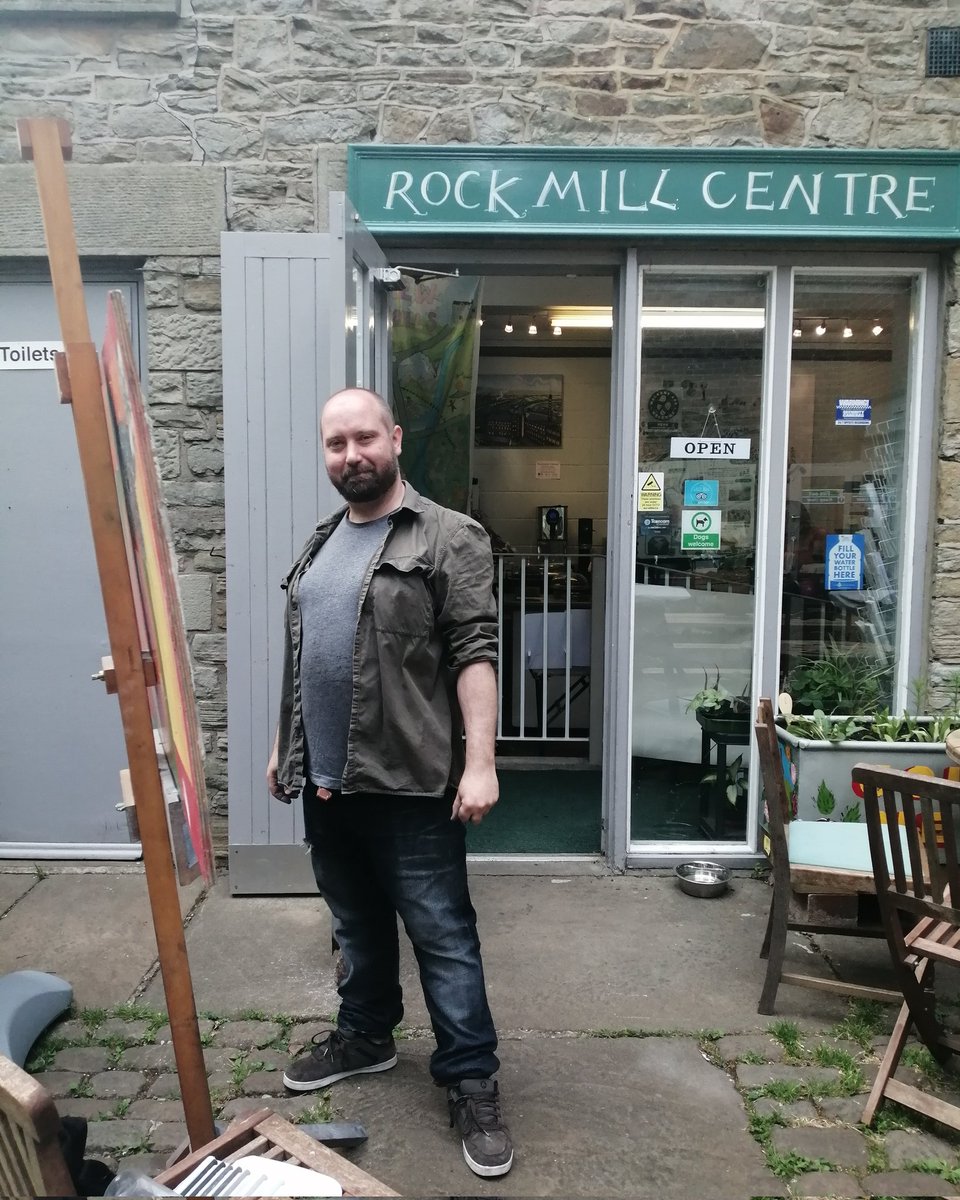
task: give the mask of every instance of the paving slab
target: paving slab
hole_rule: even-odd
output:
[[[478,914],[490,1003],[498,1030],[574,1030],[636,1028],[644,1031],[718,1029],[731,1034],[767,1028],[775,1019],[790,1019],[803,1028],[829,1028],[848,1012],[845,999],[785,985],[778,996],[776,1017],[760,1018],[756,1012],[766,964],[758,958],[771,892],[764,882],[738,877],[725,897],[705,902],[682,894],[672,878],[651,876],[529,877],[483,875],[471,879],[471,891]],[[187,942],[198,1009],[227,1013],[251,1010],[319,1018],[337,1010],[329,910],[317,897],[272,898],[231,896],[223,880],[207,896],[187,929]],[[407,1026],[429,1027],[413,955],[402,937],[401,973]],[[804,970],[832,971],[805,943],[788,949],[788,959],[802,953]],[[160,980],[152,981],[142,1000],[153,1007],[164,1006]],[[889,974],[889,962],[881,955],[880,966]]]
[[[334,956],[330,953],[330,914],[319,897],[271,898],[230,896],[227,880],[220,880],[208,894],[187,928],[186,938],[197,1009],[227,1015],[251,1010],[307,1016],[335,1012],[339,1001],[333,983]],[[151,1007],[166,1008],[159,976],[145,990],[142,1001]]]
[[[0,877],[0,915],[4,914],[10,909],[39,882],[35,875],[2,873]]]
[[[548,1038],[533,1036],[508,1040],[502,1047],[503,1110],[516,1144],[515,1168],[506,1176],[491,1182],[497,1196],[587,1196],[657,1198],[784,1196],[787,1190],[766,1167],[760,1148],[747,1132],[743,1106],[726,1073],[706,1062],[692,1038]],[[449,1129],[444,1091],[432,1085],[428,1073],[429,1039],[401,1042],[399,1064],[394,1071],[342,1081],[330,1093],[338,1117],[364,1123],[370,1140],[350,1157],[403,1195],[477,1196],[485,1186],[466,1169],[455,1134]]]
[[[846,1128],[782,1127],[772,1130],[771,1142],[775,1149],[782,1154],[795,1153],[812,1160],[823,1159],[836,1167],[844,1167],[862,1170],[868,1166],[869,1149],[865,1136],[858,1131]]]
[[[21,969],[48,971],[70,982],[77,1007],[108,1007],[127,1001],[156,962],[156,947],[145,877],[142,873],[134,874],[52,874],[39,881],[3,916],[0,931],[0,974]],[[201,892],[199,882],[179,891],[181,906],[185,911]],[[0,875],[4,879],[22,879],[16,875]]]

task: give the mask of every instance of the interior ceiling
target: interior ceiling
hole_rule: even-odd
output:
[[[555,336],[549,318],[550,309],[560,306],[612,306],[613,290],[611,277],[570,275],[556,276],[488,276],[483,281],[481,351],[527,353],[569,353],[578,348],[595,353],[610,349],[613,335],[611,329],[564,329],[562,335]],[[802,332],[793,345],[807,353],[838,349],[845,351],[890,351],[892,316],[888,306],[876,305],[879,311],[866,313],[863,296],[851,297],[850,313],[845,316],[827,316],[824,334],[818,335],[815,328],[823,322],[823,309],[800,307],[795,324]],[[743,344],[744,334],[738,331],[660,330],[644,335],[656,339],[658,345],[715,346],[732,337]],[[821,301],[831,314],[836,311],[834,296]],[[872,332],[878,320],[883,329],[878,336]],[[749,333],[746,340],[755,345],[756,334]],[[850,327],[852,336],[844,337],[844,327]],[[504,331],[507,324],[514,325],[511,333]],[[536,334],[529,333],[531,324],[536,327]]]

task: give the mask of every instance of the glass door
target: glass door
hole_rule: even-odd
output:
[[[642,287],[632,685],[630,843],[746,841],[751,728],[759,465],[768,281],[766,272],[703,273],[647,270]]]

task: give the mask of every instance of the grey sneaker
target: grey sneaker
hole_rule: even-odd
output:
[[[461,1136],[464,1159],[474,1173],[483,1177],[502,1176],[510,1170],[513,1162],[513,1147],[510,1134],[501,1117],[498,1083],[493,1079],[464,1079],[457,1085],[448,1087],[447,1092],[451,1128],[456,1125]]]
[[[356,1074],[381,1072],[394,1067],[397,1062],[396,1048],[392,1037],[377,1039],[359,1033],[353,1034],[338,1030],[313,1037],[314,1049],[296,1059],[283,1074],[283,1083],[290,1090],[304,1092],[319,1089]]]

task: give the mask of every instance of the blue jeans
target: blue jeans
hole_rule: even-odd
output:
[[[418,961],[421,984],[437,1044],[430,1063],[431,1074],[440,1085],[493,1075],[498,1070],[497,1039],[486,996],[475,913],[468,892],[464,826],[450,817],[452,799],[367,793],[344,795],[335,792],[326,802],[316,798],[314,785],[308,783],[303,794],[305,834],[318,887],[332,914],[334,931],[347,969],[338,990],[342,1001],[337,1022],[343,1030],[386,1037],[403,1018],[397,916],[402,920]]]

